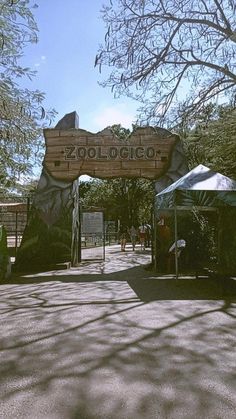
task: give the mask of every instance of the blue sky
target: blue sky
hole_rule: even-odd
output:
[[[79,116],[81,128],[96,132],[111,124],[120,123],[125,127],[129,128],[136,118],[136,110],[139,104],[125,97],[116,99],[108,88],[104,88],[98,85],[98,80],[105,78],[105,73],[100,74],[98,68],[94,68],[95,57],[99,46],[103,41],[105,33],[105,27],[100,14],[102,4],[109,3],[109,0],[37,0],[38,9],[34,9],[34,14],[39,30],[39,42],[30,46],[25,50],[24,63],[38,72],[30,85],[30,89],[38,89],[46,93],[46,99],[44,103],[45,108],[55,108],[58,112],[53,125],[67,113],[76,110]]]

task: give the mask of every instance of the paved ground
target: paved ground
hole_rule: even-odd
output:
[[[12,278],[11,282],[0,286],[1,297],[0,301],[1,323],[0,348],[0,392],[1,396],[0,419],[68,419],[157,419],[234,419],[236,410],[235,336],[236,296],[235,281],[220,283],[215,280],[184,278],[177,281],[170,276],[160,277],[140,265],[150,263],[150,253],[132,252],[130,247],[126,253],[121,253],[118,246],[108,248],[106,262],[83,262],[79,268],[63,271],[54,271]]]

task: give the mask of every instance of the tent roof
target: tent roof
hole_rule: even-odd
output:
[[[225,176],[211,170],[203,165],[198,166],[156,195],[155,204],[155,209],[161,209],[179,207],[205,207],[210,208],[222,206],[236,206],[236,182],[233,180]]]
[[[183,190],[220,191],[236,191],[236,181],[233,180],[219,173],[213,171],[201,164],[200,164],[175,182],[156,195],[159,196],[171,192],[175,190]]]

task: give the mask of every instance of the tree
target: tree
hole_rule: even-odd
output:
[[[107,30],[104,43],[100,48],[96,57],[95,64],[101,68],[105,66],[113,67],[110,75],[103,85],[109,86],[118,94],[125,94],[142,102],[141,116],[145,122],[166,123],[168,116],[169,124],[181,119],[183,110],[185,114],[196,115],[204,105],[217,96],[227,94],[232,95],[236,93],[236,30],[235,19],[236,5],[234,0],[126,0],[118,0],[114,3],[110,0],[110,5],[102,7],[102,15]],[[174,109],[175,113],[169,112]]]
[[[132,224],[137,225],[143,221],[150,222],[151,218],[151,212],[153,205],[154,188],[150,181],[143,179],[126,179],[116,178],[118,179],[106,180],[93,180],[90,187],[82,199],[82,205],[85,207],[95,207],[104,209],[105,217],[106,220],[120,220],[122,224],[127,225],[131,227]]]
[[[46,113],[42,105],[44,94],[38,90],[32,91],[27,88],[22,87],[24,78],[32,78],[36,73],[21,64],[24,48],[29,44],[37,42],[37,37],[38,29],[31,9],[29,0],[0,0],[0,24],[1,28],[0,39],[0,71],[1,75],[0,84],[0,112],[1,116],[0,131],[0,191],[3,192],[9,187],[14,187],[23,175],[30,174],[33,166],[38,163],[42,156],[42,132],[43,120],[45,121],[52,118],[54,114],[53,110]]]
[[[204,108],[202,110],[194,121],[194,125],[188,127],[183,131],[181,133],[184,138],[183,142],[190,169],[201,163],[212,169],[232,178],[236,179],[236,109],[228,105],[221,105],[217,106],[211,103]]]

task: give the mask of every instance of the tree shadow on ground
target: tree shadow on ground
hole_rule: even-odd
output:
[[[2,326],[0,341],[0,389],[2,393],[1,409],[3,417],[15,417],[15,410],[20,419],[29,418],[33,410],[35,417],[50,417],[78,419],[136,419],[208,417],[233,419],[235,411],[233,395],[234,369],[233,335],[235,330],[235,307],[230,299],[223,301],[184,301],[156,298],[152,299],[150,285],[155,283],[158,290],[158,280],[144,270],[132,268],[132,289],[129,280],[114,280],[115,274],[110,276],[113,280],[103,280],[104,275],[98,275],[100,281],[89,281],[85,275],[70,281],[59,280],[41,283],[8,284],[1,287],[0,307]],[[140,297],[135,299],[136,289],[139,285]],[[149,291],[149,299],[145,300],[145,286]],[[173,284],[167,278],[166,283]]]
[[[170,275],[159,275],[150,271],[147,266],[137,266],[116,272],[107,273],[102,272],[98,269],[91,273],[87,274],[79,273],[76,269],[73,271],[68,270],[60,271],[43,272],[38,274],[16,275],[2,285],[19,284],[37,284],[50,282],[73,283],[117,282],[126,282],[134,292],[138,299],[145,302],[160,300],[221,300],[229,297],[235,299],[236,297],[236,278],[224,278],[212,277],[196,278],[192,276],[186,275],[176,279]]]
[[[140,300],[146,302],[158,300],[221,300],[229,297],[236,300],[236,280],[227,278],[220,280],[216,278],[204,278],[198,279],[186,276],[185,278],[180,278],[178,279],[165,277],[161,278],[154,278],[154,277],[142,279],[132,279],[128,280],[128,283]]]
[[[124,269],[116,272],[103,272],[99,267],[87,274],[82,273],[74,267],[74,270],[68,270],[44,272],[35,273],[29,274],[15,274],[9,279],[5,281],[2,285],[13,284],[25,284],[46,282],[50,281],[73,282],[86,282],[109,281],[126,281],[130,278],[138,278],[140,279],[148,277],[151,274],[145,268],[145,266],[136,266],[128,269]],[[88,262],[88,266],[90,265]]]

